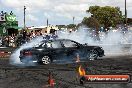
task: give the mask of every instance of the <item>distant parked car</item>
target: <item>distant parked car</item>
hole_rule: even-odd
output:
[[[78,54],[80,58],[89,59],[98,59],[96,58],[104,56],[104,49],[103,51],[102,47],[96,46],[90,46],[86,44],[81,44],[75,41],[67,39],[57,39],[55,40],[47,40],[49,41],[44,40],[40,42],[40,43],[35,46],[31,48],[27,48],[20,51],[20,61],[24,63],[31,62],[36,62],[45,64],[49,64],[57,60],[73,60],[77,55]]]

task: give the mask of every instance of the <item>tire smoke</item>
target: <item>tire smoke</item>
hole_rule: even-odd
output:
[[[132,37],[131,35],[132,33],[130,32],[124,34],[117,30],[118,31],[111,31],[113,30],[106,32],[108,33],[100,32],[99,33],[99,40],[96,39],[97,37],[95,34],[88,30],[92,30],[89,28],[84,29],[84,27],[80,27],[78,30],[74,31],[73,30],[70,34],[69,31],[63,31],[61,30],[57,32],[58,38],[61,39],[69,39],[74,40],[82,44],[87,43],[89,45],[95,45],[103,47],[106,56],[119,55],[130,55],[132,50],[131,47],[132,41]],[[39,42],[43,40],[43,38],[42,37],[38,37],[25,44],[21,46],[15,51],[14,52],[11,56],[10,59],[10,63],[14,65],[21,64],[23,64],[20,61],[19,57],[20,53],[20,49],[21,50],[25,48],[33,47],[34,45],[39,43]],[[33,65],[35,64],[30,64]]]
[[[70,33],[67,31],[63,32],[59,32],[58,34],[59,38],[68,39],[74,40],[82,44],[87,43],[89,45],[95,45],[100,46],[104,49],[105,53],[106,56],[110,56],[113,55],[111,56],[122,55],[130,55],[131,53],[132,47],[131,49],[132,39],[132,33],[128,31],[127,33],[122,33],[121,30],[114,30],[114,29],[107,32],[99,32],[99,40],[97,40],[97,36],[92,33],[90,28],[84,29],[82,28],[84,27],[80,27],[79,30],[75,31],[74,31]]]
[[[10,64],[20,66],[33,66],[36,64],[32,63],[26,64],[21,63],[19,56],[20,56],[20,51],[23,49],[32,47],[37,44],[43,40],[43,37],[38,37],[25,44],[19,47],[19,48],[15,50],[13,54],[11,55],[10,60]]]

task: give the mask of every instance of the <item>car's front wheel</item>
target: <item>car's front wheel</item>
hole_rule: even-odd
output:
[[[49,64],[51,63],[51,60],[49,56],[44,56],[41,60],[42,64],[46,64],[44,65]]]
[[[90,52],[89,52],[87,57],[91,60],[96,60],[98,56],[98,54],[97,50],[90,50]]]

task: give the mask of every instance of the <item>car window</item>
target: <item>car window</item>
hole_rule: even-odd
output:
[[[61,43],[58,41],[53,41],[51,42],[52,41],[45,43],[41,46],[43,47],[52,48],[62,48]]]
[[[75,42],[71,41],[63,41],[64,47],[77,47],[77,44]]]
[[[62,48],[62,46],[60,42],[61,41],[55,41],[50,44],[52,44],[52,48]]]
[[[35,44],[33,47],[38,47],[44,42],[40,42],[40,43]]]

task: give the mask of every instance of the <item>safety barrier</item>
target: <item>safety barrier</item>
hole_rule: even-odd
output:
[[[8,47],[0,47],[0,58],[6,58],[10,57],[10,56],[16,48]]]
[[[5,58],[10,56],[11,54],[11,52],[1,51],[0,52],[0,58]]]

